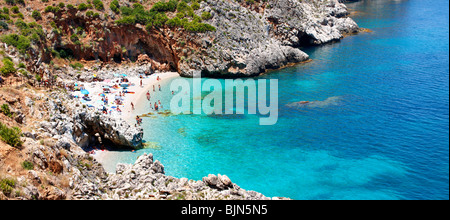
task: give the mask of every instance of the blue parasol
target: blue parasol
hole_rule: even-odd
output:
[[[85,90],[81,90],[81,93],[85,95],[89,94],[89,91]]]

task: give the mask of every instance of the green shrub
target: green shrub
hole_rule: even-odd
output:
[[[29,29],[29,28],[28,24],[21,19],[18,19],[15,24],[15,26],[19,28],[20,30]]]
[[[184,12],[191,11],[192,9],[186,2],[182,1],[183,2],[178,3],[177,7],[177,11],[180,12]]]
[[[157,12],[153,11],[146,11],[143,6],[138,3],[134,3],[132,8],[124,6],[120,8],[121,11],[123,16],[122,19],[117,20],[116,23],[120,25],[132,25],[138,23],[145,25],[151,22]]]
[[[11,34],[7,35],[2,35],[0,38],[1,41],[9,45],[11,45],[15,47],[19,50],[19,52],[23,53],[30,48],[30,40],[25,36],[14,34]]]
[[[120,6],[118,0],[113,0],[110,4],[110,9],[117,14],[120,13]]]
[[[16,4],[15,0],[5,0],[6,4],[11,5],[15,5]]]
[[[211,12],[203,12],[201,16],[201,17],[203,20],[207,20],[211,18],[213,16],[209,13]]]
[[[29,49],[30,45],[30,42],[28,38],[24,36],[15,34],[10,34],[8,35],[4,35],[0,37],[0,40],[5,43],[9,45],[11,45],[15,47],[21,52],[25,52],[25,50]]]
[[[166,25],[170,27],[182,27],[191,32],[200,32],[215,31],[214,27],[208,24],[201,23],[202,18],[194,13],[194,8],[196,9],[200,8],[199,1],[183,0],[182,1],[176,0],[169,0],[168,2],[162,1],[155,3],[149,11],[146,11],[142,5],[138,3],[134,3],[132,8],[125,6],[120,7],[120,11],[123,17],[115,22],[120,25],[133,25],[137,23],[144,25],[146,25],[146,29],[149,31],[154,28],[159,28]],[[165,13],[169,11],[173,12],[177,11],[176,17],[169,19]],[[110,5],[111,9],[115,11],[118,6],[118,2]],[[203,16],[207,19],[211,18],[211,14],[208,13]],[[186,15],[193,18],[191,22],[185,17]],[[192,7],[187,4],[193,2]]]
[[[5,58],[4,60],[3,58],[3,67],[0,68],[1,75],[4,76],[8,76],[11,74],[12,74],[16,73],[16,69],[14,67],[14,63],[10,60]],[[4,105],[2,105],[1,108],[2,112],[6,115],[10,117],[11,117],[9,110],[9,107],[10,106],[6,105],[7,109],[4,109]],[[8,111],[5,111],[6,110]]]
[[[169,19],[166,23],[166,25],[170,27],[183,27],[183,25],[182,21],[179,17],[175,17],[171,19]]]
[[[78,10],[83,11],[88,9],[88,7],[85,3],[81,3],[78,7]]]
[[[47,13],[50,12],[56,13],[61,9],[59,7],[47,6],[44,11]]]
[[[16,14],[19,13],[19,9],[18,6],[13,6],[11,9],[12,12]]]
[[[70,36],[70,40],[73,42],[79,41],[79,39],[77,35],[78,34],[73,34]],[[88,12],[85,14],[88,15]],[[92,11],[91,13],[93,13]]]
[[[19,19],[24,19],[24,15],[23,14],[19,12],[17,15],[17,17],[21,18]]]
[[[135,20],[135,16],[126,16],[121,19],[116,21],[117,24],[120,25],[131,25],[135,24],[136,18]]]
[[[87,17],[92,17],[94,13],[93,11],[87,11],[86,14]],[[73,41],[71,36],[71,39],[74,43],[74,39]],[[78,40],[78,37],[77,38]]]
[[[100,0],[93,0],[92,2],[95,8],[95,9],[99,10],[103,10],[104,8],[103,2]]]
[[[32,162],[28,161],[23,161],[21,164],[24,169],[27,170],[33,170],[34,168],[34,166]]]
[[[39,20],[42,19],[41,13],[39,11],[35,10],[32,12],[32,16],[35,20]]]
[[[1,29],[5,30],[9,30],[9,27],[7,23],[5,22],[0,20],[0,30],[3,30]]]
[[[18,147],[22,146],[23,143],[20,138],[22,135],[21,129],[16,127],[10,128],[2,123],[0,121],[0,138],[5,142],[10,145],[14,147]]]
[[[208,24],[204,23],[193,22],[189,22],[184,25],[184,27],[187,31],[197,33],[202,33],[210,31],[216,31],[216,28]]]
[[[5,103],[6,104],[1,105],[0,109],[2,113],[9,117],[12,117],[12,115],[10,111],[9,105]]]
[[[80,63],[76,62],[77,63],[71,64],[70,65],[72,68],[80,70],[81,69],[85,66],[84,65]]]
[[[153,20],[152,22],[153,26],[157,27],[161,27],[164,26],[167,21],[168,20],[169,20],[167,16],[163,13],[159,13],[155,15]]]
[[[169,0],[168,2],[160,1],[156,3],[152,6],[151,11],[164,12],[170,11],[173,12],[177,9],[178,1],[176,0]]]
[[[194,10],[198,10],[200,8],[200,4],[196,2],[195,2],[191,4],[192,9]]]
[[[8,178],[4,178],[0,179],[0,189],[3,193],[3,194],[7,196],[11,195],[16,184],[16,180]]]

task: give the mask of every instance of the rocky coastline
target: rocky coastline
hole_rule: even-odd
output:
[[[198,181],[176,178],[165,175],[164,166],[151,155],[141,155],[134,164],[118,164],[116,173],[106,173],[102,166],[86,152],[86,148],[98,142],[99,138],[104,142],[116,148],[137,149],[142,147],[143,130],[128,123],[122,119],[87,110],[83,104],[74,101],[64,89],[45,91],[24,85],[1,90],[0,104],[7,103],[14,117],[2,118],[8,125],[21,127],[23,131],[22,147],[16,148],[0,143],[0,179],[12,178],[15,182],[13,192],[0,191],[0,199],[78,199],[89,200],[134,199],[287,199],[277,197],[269,198],[259,193],[242,189],[225,175],[209,175]],[[157,32],[149,33],[137,25],[129,29],[140,33],[123,39],[128,46],[128,53],[136,57],[136,62],[116,64],[112,63],[97,63],[78,69],[66,66],[51,66],[42,62],[46,59],[37,47],[33,49],[36,56],[24,59],[30,71],[42,74],[47,78],[57,75],[56,81],[61,84],[72,82],[91,82],[94,77],[100,80],[112,79],[116,73],[124,73],[133,76],[150,71],[160,72],[175,69],[181,76],[190,77],[202,76],[223,78],[256,76],[269,70],[308,60],[308,55],[301,51],[302,47],[338,41],[347,34],[356,33],[361,29],[348,15],[347,7],[336,0],[296,0],[260,1],[254,5],[245,5],[241,1],[231,0],[227,1],[205,0],[195,13],[199,15],[208,11],[212,16],[205,22],[216,27],[217,31],[197,34],[187,33],[181,30],[162,29]],[[104,61],[109,61],[116,55],[114,51],[108,51],[106,33],[116,36],[121,34],[116,26],[104,25],[108,31],[96,33],[106,39],[98,44],[102,54],[98,55]],[[21,58],[13,47],[5,45],[5,53],[15,60]],[[32,170],[18,164],[28,161],[34,165]],[[47,39],[58,39],[54,31],[46,34]],[[80,59],[89,58],[92,54],[85,52],[80,54]],[[159,53],[154,53],[154,48],[147,46],[153,43],[158,46]],[[137,51],[143,51],[152,55],[136,55]],[[139,37],[146,38],[149,42],[140,42]],[[142,43],[143,47],[131,47]],[[65,20],[57,20],[58,25]]]
[[[251,4],[246,1],[230,0],[224,1],[204,0],[199,2],[199,8],[193,11],[192,16],[199,18],[204,14],[209,15],[201,21],[214,27],[215,31],[196,33],[190,32],[181,27],[164,27],[148,29],[141,24],[117,25],[119,15],[107,9],[96,20],[74,9],[61,8],[56,12],[47,12],[42,15],[43,26],[42,31],[42,45],[30,45],[28,56],[22,56],[28,70],[40,74],[44,78],[50,78],[55,75],[79,80],[84,71],[100,71],[107,66],[121,65],[138,61],[140,55],[147,55],[148,64],[143,71],[177,71],[181,76],[190,77],[201,76],[206,77],[229,78],[257,76],[269,70],[277,69],[293,63],[298,63],[309,59],[308,55],[301,50],[304,47],[338,41],[347,35],[357,33],[362,29],[350,18],[347,7],[338,0],[288,0],[266,1],[254,0]],[[84,61],[88,65],[87,69],[72,70],[65,62],[49,65],[60,53],[69,54],[76,60]],[[133,7],[131,2],[120,0],[120,6]],[[84,39],[73,42],[70,37],[81,35]],[[147,10],[152,4],[145,4]],[[52,21],[54,26],[47,27]],[[176,17],[173,12],[169,17]],[[73,29],[77,30],[75,35]]]
[[[11,88],[9,92],[13,91],[21,96],[14,98],[2,92],[0,99],[9,103],[14,114],[22,116],[21,124],[28,128],[23,131],[23,144],[19,147],[15,147],[0,145],[0,180],[14,179],[14,191],[6,193],[0,189],[0,199],[49,200],[71,199],[80,200],[110,200],[127,199],[134,200],[147,199],[151,200],[208,199],[243,199],[247,200],[276,199],[287,199],[285,198],[269,198],[259,193],[242,189],[231,181],[226,175],[209,175],[198,181],[190,180],[184,178],[180,179],[165,175],[164,166],[150,154],[141,155],[134,164],[118,164],[116,173],[107,173],[99,162],[86,152],[86,147],[93,144],[98,144],[97,139],[99,133],[104,143],[108,143],[117,148],[122,146],[128,149],[139,148],[142,140],[142,129],[131,126],[123,119],[104,116],[92,111],[88,111],[78,103],[74,102],[66,92],[62,90],[54,91],[45,96],[45,92],[24,87],[20,88]],[[24,160],[33,165],[31,169],[26,169],[20,165]]]
[[[194,53],[181,60],[179,66],[180,75],[188,77],[199,76],[226,78],[256,76],[269,70],[280,68],[288,64],[301,62],[310,59],[308,55],[301,50],[302,47],[327,43],[340,40],[346,34],[359,32],[359,27],[351,18],[347,17],[349,13],[346,6],[336,0],[324,1],[314,1],[282,0],[246,6],[238,1],[222,1],[209,0],[201,2],[200,13],[207,12],[211,14],[212,18],[206,22],[216,27],[217,31],[201,35],[194,41],[204,49],[204,54]]]

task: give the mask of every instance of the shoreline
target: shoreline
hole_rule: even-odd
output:
[[[176,77],[180,77],[177,72],[166,72],[160,73],[153,74],[147,77],[142,79],[142,88],[139,84],[141,79],[138,77],[133,77],[129,78],[130,82],[135,84],[132,89],[136,92],[131,96],[131,98],[128,94],[124,100],[124,105],[125,103],[124,109],[122,113],[122,119],[126,121],[131,125],[134,124],[132,120],[134,120],[135,114],[131,107],[131,103],[133,103],[135,107],[135,111],[138,102],[143,99],[147,91],[152,91],[152,86],[165,81]],[[156,81],[158,76],[160,77],[160,81]]]
[[[128,87],[130,91],[134,91],[134,94],[126,94],[123,98],[123,105],[120,107],[122,111],[121,113],[114,112],[113,114],[107,114],[113,117],[116,116],[122,119],[131,126],[135,125],[135,119],[136,115],[139,115],[138,108],[139,105],[137,103],[141,102],[144,98],[146,102],[145,96],[147,91],[153,91],[152,85],[158,86],[158,83],[163,83],[168,80],[181,76],[176,72],[163,72],[161,73],[156,73],[146,77],[142,78],[142,87],[140,86],[140,82],[141,78],[138,76],[127,77],[132,86]],[[114,173],[116,169],[115,168],[117,164],[112,165],[110,161],[113,157],[117,156],[114,149],[107,145],[105,149],[92,149],[93,154],[91,154],[105,169],[109,173]],[[98,83],[93,88],[92,83],[84,83],[88,90],[93,90],[94,92],[92,96],[92,102],[96,103],[95,102],[101,99],[95,92],[99,93],[98,92],[102,85],[97,85],[104,82]],[[118,90],[108,95],[113,97],[118,94]],[[132,110],[131,103],[133,103],[135,107],[135,110]],[[161,77],[159,81],[157,81],[157,76]]]
[[[131,125],[135,124],[133,122],[135,115],[131,107],[131,103],[133,103],[135,107],[140,100],[144,98],[146,91],[152,90],[152,86],[165,81],[179,76],[178,72],[165,72],[161,73],[157,73],[141,78],[138,76],[123,77],[129,80],[126,84],[130,84],[125,90],[121,87],[117,88],[113,88],[113,86],[123,84],[115,82],[118,78],[110,79],[106,79],[100,82],[90,82],[86,83],[80,82],[75,82],[75,84],[89,92],[88,96],[89,100],[83,100],[81,91],[71,91],[71,93],[74,97],[78,97],[78,101],[90,108],[94,108],[94,111],[102,112],[101,108],[106,107],[107,115],[112,116],[116,116],[124,120]],[[115,97],[121,94],[120,99],[122,103],[120,104],[114,103]],[[110,93],[104,93],[103,88],[107,85],[110,89]],[[107,98],[108,100],[107,104],[103,102],[103,97]],[[121,93],[124,91],[132,92],[131,93]],[[161,81],[156,81],[158,76]],[[139,85],[142,79],[142,87]],[[120,111],[117,110],[118,107]]]

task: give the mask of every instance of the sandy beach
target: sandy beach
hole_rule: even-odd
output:
[[[129,85],[129,86],[125,88],[118,86],[124,83],[117,82],[118,78],[105,80],[101,82],[79,83],[78,86],[89,92],[87,99],[83,99],[84,94],[80,91],[76,91],[72,92],[72,95],[78,98],[83,105],[87,106],[88,109],[102,113],[104,107],[106,110],[108,115],[115,117],[119,117],[126,121],[132,125],[136,123],[135,118],[137,114],[132,109],[131,102],[136,106],[140,102],[146,98],[145,96],[148,91],[153,91],[153,86],[155,86],[158,91],[158,85],[165,81],[179,76],[179,74],[175,72],[164,72],[162,73],[156,73],[149,76],[139,77],[140,76],[120,77],[121,78],[125,78],[129,81],[125,83]],[[114,155],[114,152],[106,150],[94,149],[92,152],[95,159],[105,165],[105,163],[109,157]],[[121,103],[116,103],[115,99],[120,96]],[[110,93],[104,93],[104,88],[109,88]],[[103,100],[107,98],[107,103]],[[129,93],[124,93],[124,91],[131,92]],[[141,84],[141,79],[142,81],[142,87]]]
[[[130,123],[130,122],[134,123],[134,117],[136,116],[133,112],[131,102],[135,105],[142,99],[144,99],[147,91],[153,91],[153,85],[158,89],[158,85],[164,81],[175,77],[179,77],[178,73],[174,72],[165,72],[163,73],[158,73],[142,77],[136,76],[128,77],[122,77],[113,79],[108,79],[102,82],[79,83],[77,86],[82,87],[82,91],[76,91],[72,92],[73,96],[78,97],[82,104],[87,106],[89,109],[103,112],[104,107],[109,115],[120,117]],[[122,78],[124,78],[129,81],[125,83],[118,81]],[[120,103],[114,102],[119,96]],[[121,87],[122,84],[128,84],[126,88]],[[87,90],[87,99],[81,98],[85,96]],[[110,92],[104,92],[105,87]],[[107,98],[107,102],[103,101]],[[142,80],[142,86],[140,85]]]
[[[175,72],[167,72],[163,73],[154,74],[146,78],[142,78],[142,88],[140,85],[140,77],[134,77],[129,79],[131,83],[135,85],[135,86],[130,87],[130,90],[134,91],[134,94],[127,94],[124,100],[125,105],[122,114],[122,118],[130,123],[132,120],[133,124],[136,115],[133,112],[131,104],[132,102],[135,106],[140,100],[143,100],[145,96],[147,91],[153,91],[153,84],[158,90],[158,85],[164,81],[175,77],[179,77],[179,74]],[[161,78],[158,82],[157,77]]]

